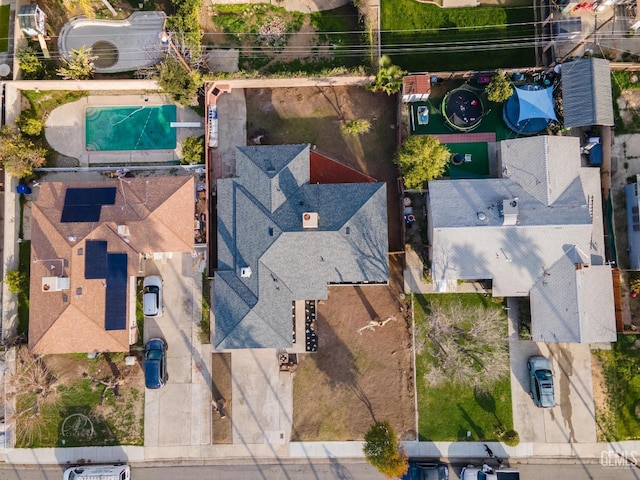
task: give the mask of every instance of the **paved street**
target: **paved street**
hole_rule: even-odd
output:
[[[164,315],[157,319],[145,319],[144,334],[145,343],[149,338],[157,337],[164,338],[168,344],[167,359],[168,381],[164,388],[145,391],[145,447],[150,447],[151,459],[156,451],[160,457],[168,450],[161,448],[154,451],[153,447],[163,447],[211,444],[211,372],[211,345],[201,345],[198,336],[198,326],[201,316],[201,275],[197,268],[197,260],[189,254],[174,254],[169,258],[163,256],[146,260],[146,275],[159,274],[163,279]]]
[[[511,369],[512,405],[515,431],[519,431],[521,442],[548,443],[585,443],[596,442],[595,415],[591,366],[591,352],[588,344],[546,344],[519,340],[515,321],[511,318],[509,328],[509,341]],[[557,406],[551,409],[542,409],[535,406],[529,395],[529,373],[527,367],[527,359],[534,355],[542,355],[550,359],[553,367],[555,393]],[[516,315],[511,306],[510,317]]]

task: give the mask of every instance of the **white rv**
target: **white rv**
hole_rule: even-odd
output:
[[[81,466],[76,466],[66,469],[63,476],[63,480],[130,480],[130,467],[126,465],[85,465]]]

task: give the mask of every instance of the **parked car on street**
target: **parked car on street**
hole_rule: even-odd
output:
[[[152,276],[148,276],[144,278],[143,287],[143,311],[145,316],[154,317],[161,317],[163,312],[162,293],[162,280],[160,276],[154,275]]]
[[[402,478],[402,480],[448,480],[449,476],[449,470],[447,465],[435,462],[421,461],[416,460],[414,461],[409,461],[409,468],[406,474]]]
[[[145,383],[146,387],[150,389],[157,389],[163,387],[166,381],[166,345],[164,340],[160,338],[152,338],[147,343],[145,347],[144,365]]]
[[[507,469],[503,470],[490,468],[485,464],[482,469],[471,465],[463,468],[460,475],[460,480],[519,480],[519,472],[516,470]]]
[[[555,406],[555,400],[553,376],[551,362],[546,358],[542,356],[533,356],[528,359],[527,365],[530,377],[530,389],[529,393],[534,402],[537,407],[546,408],[550,408]]]

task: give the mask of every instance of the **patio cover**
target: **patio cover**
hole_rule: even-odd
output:
[[[529,90],[528,89],[516,88],[516,93],[518,97],[519,105],[519,112],[518,123],[531,119],[536,119],[540,118],[554,120],[558,120],[554,110],[553,91],[553,87],[549,87],[545,89]]]

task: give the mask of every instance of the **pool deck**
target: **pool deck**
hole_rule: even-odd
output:
[[[201,128],[178,128],[176,134],[177,146],[175,150],[112,151],[87,151],[85,147],[85,107],[90,106],[156,106],[172,104],[171,100],[163,95],[155,94],[148,95],[122,95],[88,96],[76,101],[61,106],[52,111],[46,121],[45,128],[45,136],[50,146],[58,152],[66,156],[78,159],[80,167],[114,164],[122,165],[140,163],[154,164],[172,162],[177,162],[181,155],[181,143],[188,136],[204,136],[204,119],[191,109],[177,105],[177,122],[197,122],[201,123]]]

